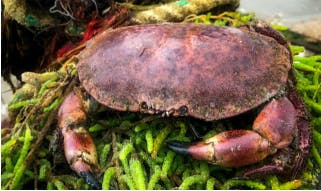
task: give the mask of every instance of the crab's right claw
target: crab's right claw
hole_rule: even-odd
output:
[[[233,130],[220,133],[204,141],[196,143],[189,144],[184,142],[169,142],[168,145],[171,149],[179,153],[190,155],[194,158],[200,160],[205,160],[212,163],[228,167],[236,167],[243,166],[255,163],[263,159],[267,156],[276,152],[276,149],[270,145],[268,141],[255,132],[247,130]]]
[[[72,91],[65,99],[59,109],[58,115],[59,123],[59,127],[63,136],[64,142],[64,147],[65,157],[71,168],[89,184],[93,187],[99,189],[101,188],[101,184],[96,176],[100,172],[99,168],[96,150],[95,144],[87,130],[83,127],[86,123],[87,118],[86,113],[83,108],[81,98]]]
[[[64,136],[64,144],[65,156],[71,168],[90,185],[94,188],[101,189],[101,184],[98,179],[96,175],[99,174],[99,168],[97,158],[96,149],[93,140],[89,134],[84,128],[78,127],[77,129],[67,130],[62,132]]]

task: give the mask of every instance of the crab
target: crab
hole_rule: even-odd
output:
[[[113,30],[103,32],[87,42],[86,47],[78,56],[77,70],[80,82],[89,95],[100,103],[109,108],[121,111],[140,112],[174,117],[181,116],[188,116],[206,121],[215,121],[232,118],[252,110],[260,108],[260,112],[254,121],[252,130],[237,129],[243,127],[237,127],[233,130],[222,132],[206,140],[194,143],[174,142],[169,142],[168,146],[176,152],[190,155],[194,158],[229,167],[239,167],[257,163],[270,156],[275,156],[270,164],[256,167],[245,172],[243,176],[247,177],[264,173],[287,173],[293,178],[297,177],[304,166],[311,144],[311,129],[309,115],[302,100],[295,89],[295,81],[292,69],[292,59],[290,50],[287,42],[281,34],[263,23],[259,22],[254,25],[237,28],[186,23],[176,24],[156,24],[121,27]],[[59,125],[64,137],[65,156],[72,169],[85,179],[89,184],[99,187],[99,182],[94,176],[99,170],[94,142],[86,130],[85,125],[87,118],[87,112],[83,104],[81,94],[74,91],[67,96],[60,107],[58,115]]]

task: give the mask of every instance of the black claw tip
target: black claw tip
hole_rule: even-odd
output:
[[[170,141],[168,142],[167,143],[168,147],[174,151],[178,153],[186,155],[190,155],[190,153],[188,149],[191,145],[191,143],[186,142],[174,141]]]
[[[94,188],[96,189],[100,189],[102,188],[101,185],[100,181],[97,178],[92,172],[88,171],[82,171],[84,172],[80,172],[80,175],[87,183],[88,184]]]

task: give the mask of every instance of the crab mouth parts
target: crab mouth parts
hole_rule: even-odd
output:
[[[179,116],[188,116],[188,107],[184,105],[180,106],[178,109],[172,108],[166,111],[158,109],[154,104],[152,104],[148,105],[147,102],[143,101],[140,105],[140,112],[152,114],[160,114],[163,116],[161,117]]]

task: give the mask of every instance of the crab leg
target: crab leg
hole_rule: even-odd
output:
[[[264,174],[273,173],[282,173],[289,179],[293,179],[298,178],[302,169],[306,163],[310,152],[311,141],[311,130],[310,117],[308,112],[306,109],[302,99],[295,90],[294,86],[291,82],[289,85],[289,91],[287,97],[292,103],[296,110],[296,123],[298,134],[298,140],[296,143],[296,148],[288,148],[284,149],[272,158],[272,164],[263,166],[246,171],[243,175],[245,177],[250,177]]]
[[[247,130],[233,130],[220,133],[204,141],[192,144],[176,142],[170,142],[169,147],[177,152],[190,155],[196,159],[210,161],[208,162],[228,167],[237,167],[252,164],[260,161],[269,155],[276,153],[277,149],[285,148],[291,143],[295,132],[296,124],[296,111],[292,103],[286,98],[282,98],[273,101],[266,105],[255,120],[253,126],[253,131]]]
[[[85,179],[87,183],[93,186],[93,187],[100,188],[100,184],[95,175],[99,172],[96,150],[95,145],[90,135],[84,127],[87,119],[86,114],[83,108],[81,98],[72,91],[65,99],[60,107],[58,114],[58,119],[59,127],[62,133],[64,141],[64,150],[66,159],[70,166],[77,174]]]

